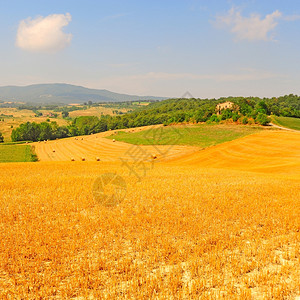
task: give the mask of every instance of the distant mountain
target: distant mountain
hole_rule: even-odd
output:
[[[167,98],[160,97],[146,96],[129,95],[116,93],[105,90],[93,89],[67,84],[36,84],[22,87],[18,86],[8,86],[0,87],[0,100],[9,101],[18,101],[30,103],[68,104],[73,103],[81,103],[89,101],[98,102],[114,102],[127,101],[150,100],[162,100]]]

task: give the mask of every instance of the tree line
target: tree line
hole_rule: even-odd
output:
[[[269,115],[292,117],[300,118],[300,97],[296,95],[289,95],[277,98],[239,97],[231,97],[216,99],[170,99],[158,102],[151,103],[132,112],[122,115],[114,116],[104,115],[99,118],[95,116],[84,116],[73,119],[68,126],[60,126],[55,122],[32,123],[28,122],[21,125],[12,131],[11,137],[12,141],[37,141],[83,135],[87,135],[112,130],[136,127],[159,124],[167,125],[185,122],[193,123],[206,122],[219,122],[223,120],[231,120],[242,124],[253,123],[264,125],[269,123]],[[216,110],[216,105],[226,101],[235,103],[231,108],[225,109],[218,114]]]

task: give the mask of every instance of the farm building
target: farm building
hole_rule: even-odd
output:
[[[228,102],[220,103],[216,106],[217,114],[221,114],[220,113],[222,110],[230,108],[230,109],[233,108],[234,104],[233,102],[227,101]]]
[[[43,116],[46,117],[55,117],[54,113],[50,112],[46,112],[48,113],[44,113]]]

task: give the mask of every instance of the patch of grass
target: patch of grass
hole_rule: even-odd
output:
[[[291,129],[300,130],[300,118],[285,117],[281,117],[275,116],[273,118],[273,122],[278,125],[281,126],[286,127]]]
[[[229,141],[264,130],[262,127],[256,126],[228,125],[213,125],[204,124],[200,125],[196,125],[187,127],[183,126],[171,126],[155,128],[143,131],[131,133],[124,132],[122,131],[107,137],[107,138],[138,145],[183,145],[198,146],[203,148]]]
[[[27,145],[0,145],[0,163],[7,162],[28,162],[37,161],[37,157],[34,151],[31,146]]]
[[[32,143],[32,141],[18,141],[14,142],[9,142],[3,143],[0,145],[14,145],[21,144]]]

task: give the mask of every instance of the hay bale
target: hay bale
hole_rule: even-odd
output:
[[[80,159],[83,161],[85,161],[85,158],[83,157]]]
[[[100,158],[98,157],[96,157],[96,161],[100,161]]]
[[[115,142],[115,139],[111,140],[114,142]]]
[[[55,149],[53,149],[52,152],[55,152]]]
[[[75,160],[72,156],[71,161],[75,161]]]
[[[154,154],[153,153],[151,157],[153,158],[151,159],[156,159],[158,157]]]

